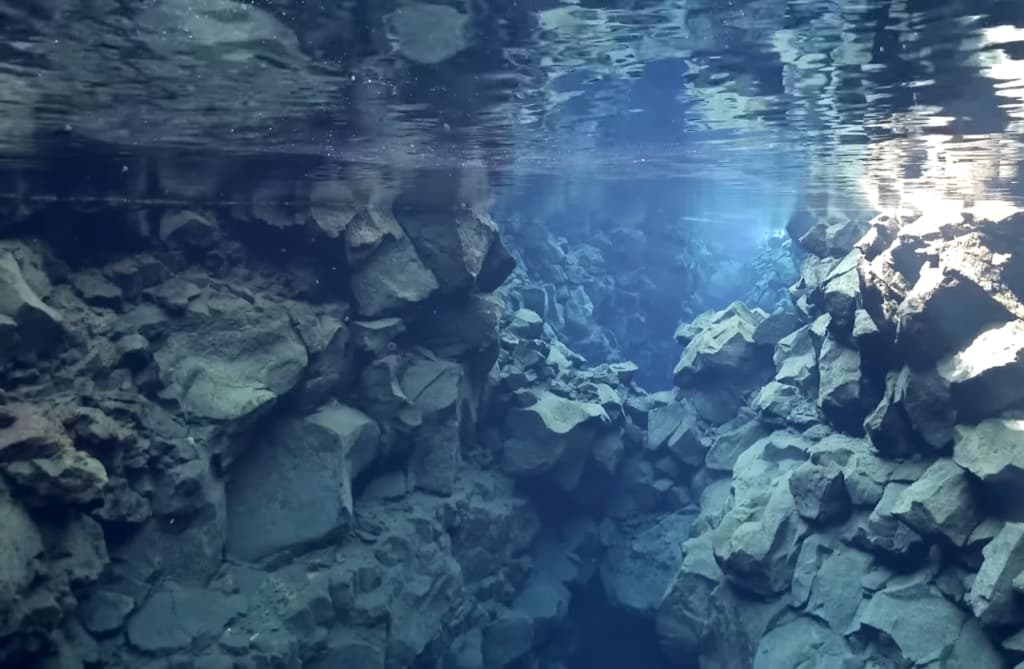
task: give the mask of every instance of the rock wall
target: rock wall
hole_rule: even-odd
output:
[[[723,312],[706,314],[676,335],[686,346],[675,374],[679,390],[674,412],[701,415],[708,483],[680,567],[655,616],[664,652],[682,661],[698,653],[702,667],[1005,667],[1022,661],[1021,536],[1016,455],[1022,444],[1019,416],[1024,405],[1013,381],[1024,371],[1022,315],[1024,215],[999,221],[976,220],[972,215],[907,219],[881,215],[865,226],[844,218],[794,218],[789,230],[810,253],[791,292],[805,322],[788,324],[737,303]]]
[[[229,208],[107,205],[90,213],[57,205],[12,213],[0,244],[0,508],[0,665],[31,668],[130,667],[189,669],[383,667],[575,669],[601,654],[592,619],[623,621],[614,653],[667,667],[1002,667],[1021,661],[1022,508],[1018,498],[1024,291],[1021,216],[999,221],[795,216],[789,232],[807,253],[787,311],[771,286],[769,302],[706,312],[676,330],[675,390],[646,393],[636,363],[590,361],[565,343],[544,289],[519,270],[480,201],[477,173],[423,191],[424,178],[259,184]],[[187,192],[190,180],[159,161],[149,179]],[[779,243],[765,257],[777,260],[790,253]],[[85,233],[117,230],[109,243]]]

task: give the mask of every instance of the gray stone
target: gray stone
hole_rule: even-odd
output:
[[[752,669],[780,669],[784,667],[813,667],[823,669],[845,669],[850,666],[851,652],[841,635],[812,619],[804,616],[791,617],[791,618],[767,631],[761,639],[753,659]]]
[[[337,669],[341,667],[356,667],[368,669],[386,669],[386,631],[382,628],[363,628],[350,625],[333,628],[328,636],[326,643],[327,648],[322,656],[304,666],[308,669]]]
[[[686,541],[682,546],[685,557],[677,572],[673,575],[658,607],[655,620],[659,643],[664,653],[672,660],[679,663],[688,662],[700,651],[711,606],[710,597],[723,577],[714,556],[710,536],[706,534]]]
[[[241,560],[256,560],[288,548],[301,549],[343,534],[348,530],[352,517],[352,479],[367,468],[377,454],[380,432],[372,420],[357,410],[341,405],[331,405],[304,419],[284,420],[232,467],[227,487],[227,550]]]
[[[757,344],[774,346],[781,340],[800,328],[803,324],[802,320],[794,313],[784,312],[777,312],[770,315],[757,325],[753,334],[753,341]]]
[[[1024,613],[1013,587],[1013,580],[1024,571],[1024,523],[1006,523],[993,540],[987,544],[983,550],[984,560],[967,597],[967,601],[977,618],[986,626],[1020,625],[1024,620]]]
[[[981,488],[989,503],[1005,518],[1016,521],[1024,521],[1024,499],[1020,493],[1024,488],[1024,420],[1014,419],[988,419],[975,426],[957,426],[954,453],[955,462],[968,471],[980,481]]]
[[[797,512],[807,521],[820,525],[844,522],[848,518],[852,508],[852,503],[846,488],[845,478],[841,469],[835,463],[824,466],[807,462],[794,469],[789,481],[790,490],[793,496]]]
[[[957,269],[944,262],[939,267],[927,266],[922,268],[920,277],[899,307],[897,341],[903,354],[913,366],[918,367],[936,362],[969,344],[982,330],[1011,320],[1011,315],[992,295]]]
[[[706,327],[693,337],[686,346],[674,371],[677,385],[684,386],[698,384],[704,379],[722,376],[734,376],[748,374],[752,367],[756,367],[758,362],[758,347],[753,338],[756,328],[765,318],[764,312],[750,310],[742,304],[737,302],[711,317]]]
[[[358,349],[378,356],[386,353],[390,348],[394,347],[394,340],[405,331],[405,324],[400,318],[392,317],[373,320],[357,321],[352,321],[351,326],[353,342]]]
[[[822,257],[829,256],[840,257],[845,255],[853,248],[868,229],[868,221],[852,221],[845,213],[830,211],[824,217],[816,220],[797,239],[800,245],[812,254]],[[793,231],[800,231],[801,227],[795,227]]]
[[[959,421],[970,423],[997,416],[1006,411],[1024,408],[1024,321],[1014,320],[1007,323],[986,329],[958,351],[938,363],[938,373],[949,386],[949,391]]]
[[[697,426],[697,414],[691,405],[681,402],[675,402],[665,406],[652,409],[648,418],[648,432],[647,447],[652,450],[664,447],[674,454],[681,462],[692,465],[698,465],[704,460],[705,450]]]
[[[809,326],[803,326],[778,342],[774,352],[774,361],[776,368],[775,380],[783,384],[794,386],[807,396],[817,396],[819,379],[817,358],[818,346]]]
[[[540,315],[535,312],[528,309],[519,309],[513,315],[513,319],[510,325],[508,326],[510,331],[517,336],[528,339],[539,339],[542,333],[544,323]]]
[[[200,640],[210,642],[219,637],[228,623],[243,610],[241,599],[201,588],[183,587],[182,588],[157,590],[143,603],[129,619],[126,628],[128,642],[138,650],[150,653],[163,653],[183,649]]]
[[[413,451],[409,464],[411,477],[418,489],[442,495],[450,495],[454,489],[464,434],[473,429],[468,407],[471,399],[465,371],[462,365],[450,361],[427,359],[416,359],[403,370],[400,381],[405,394],[422,415],[422,424],[415,429]]]
[[[826,278],[822,290],[825,311],[831,316],[830,330],[841,341],[850,341],[854,325],[856,311],[860,305],[860,282],[858,267],[862,257],[860,251],[855,249],[845,256]]]
[[[963,547],[973,531],[981,522],[982,516],[974,500],[968,476],[963,469],[950,459],[940,459],[927,469],[921,478],[904,490],[892,510],[893,515],[924,536],[942,536],[957,547]]]
[[[678,512],[659,518],[651,518],[627,524],[620,528],[623,535],[620,540],[611,546],[601,563],[600,570],[601,580],[609,601],[612,605],[640,615],[651,615],[657,610],[668,587],[676,575],[683,561],[682,546],[689,535],[693,514]]]
[[[909,486],[903,483],[891,483],[885,487],[883,495],[867,519],[860,522],[853,532],[850,543],[895,562],[906,564],[915,564],[925,553],[926,547],[922,537],[915,531],[895,517],[893,510],[904,492]]]
[[[768,430],[757,418],[748,420],[737,427],[727,431],[719,432],[715,437],[705,459],[706,466],[711,470],[728,472],[732,471],[739,456],[757,441],[768,435]]]
[[[905,411],[903,403],[903,386],[900,381],[901,373],[889,372],[886,377],[886,386],[882,399],[873,411],[865,418],[864,429],[874,448],[880,453],[889,457],[906,457],[918,450],[920,439]]]
[[[858,625],[879,631],[891,639],[904,660],[918,666],[939,661],[951,652],[958,640],[967,617],[964,613],[935,590],[924,583],[913,583],[909,585],[889,587],[873,596],[861,610],[856,621]]]
[[[123,293],[121,289],[105,277],[97,270],[88,270],[71,275],[70,282],[83,301],[94,306],[119,309],[123,303]]]
[[[59,343],[64,333],[64,326],[60,315],[53,309],[44,303],[42,299],[28,282],[19,263],[14,254],[6,250],[0,250],[0,316],[5,316],[15,323],[18,344],[16,348],[5,349],[3,355],[7,356],[21,352],[40,352],[50,350]]]
[[[424,301],[440,288],[437,277],[426,267],[408,237],[385,239],[364,264],[357,268],[352,278],[352,287],[359,315],[372,319],[394,314]]]
[[[185,410],[196,416],[218,420],[234,420],[250,414],[272,402],[297,384],[308,363],[307,351],[283,309],[262,310],[248,305],[248,310],[202,317],[198,316],[178,325],[154,355],[161,380],[168,386],[167,392],[180,401]]]
[[[856,350],[847,348],[828,335],[822,345],[819,360],[819,383],[818,404],[826,418],[839,429],[845,432],[856,435],[862,434],[864,421],[869,409],[869,400],[866,396],[865,383],[860,366],[860,355]]]
[[[772,381],[761,388],[753,400],[752,407],[759,412],[763,420],[778,427],[791,426],[799,429],[809,427],[818,424],[822,418],[817,404],[806,396],[796,387],[776,381]]]
[[[97,635],[104,635],[116,632],[121,629],[127,616],[134,610],[136,601],[132,597],[115,591],[103,589],[97,589],[90,592],[86,598],[81,602],[77,610],[77,615],[83,626],[91,633]]]
[[[506,418],[507,434],[503,448],[502,467],[506,472],[516,476],[534,476],[545,473],[561,463],[586,455],[585,449],[591,445],[596,429],[609,421],[607,415],[601,405],[565,399],[546,391],[538,391],[533,394],[536,401],[528,407],[510,410]]]
[[[161,240],[170,243],[198,249],[206,248],[214,244],[218,236],[218,227],[216,222],[198,213],[184,210],[166,211],[160,219],[159,228],[159,235]]]

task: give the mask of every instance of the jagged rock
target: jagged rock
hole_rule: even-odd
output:
[[[305,419],[283,421],[259,444],[232,466],[227,487],[227,550],[241,560],[256,560],[288,548],[302,548],[343,534],[348,530],[352,517],[352,479],[365,470],[377,455],[380,433],[376,423],[356,409],[336,404],[327,406]]]
[[[1017,419],[988,419],[975,426],[958,426],[954,454],[954,461],[977,478],[988,503],[1003,517],[1016,521],[1024,520],[1024,499],[1020,496],[1024,486],[1024,421]]]
[[[503,445],[502,466],[504,471],[515,476],[538,476],[562,464],[571,464],[575,461],[582,460],[598,428],[608,422],[607,414],[599,404],[569,400],[545,391],[533,392],[535,402],[530,406],[509,411],[506,420],[507,436]]]
[[[396,209],[396,214],[422,262],[437,279],[440,292],[446,294],[466,294],[477,285],[477,280],[482,272],[493,245],[500,244],[497,227],[493,220],[486,214],[473,209],[427,211],[417,210],[407,213]],[[486,275],[488,288],[497,278]]]
[[[1006,411],[1024,408],[1024,321],[1016,320],[989,328],[980,333],[968,344],[938,364],[937,371],[942,380],[949,385],[949,393],[959,421],[966,422],[977,422],[986,418],[997,416]]]
[[[85,628],[91,633],[99,636],[112,634],[121,629],[127,617],[135,608],[136,602],[133,597],[115,591],[103,589],[98,589],[90,592],[77,609],[77,617]]]
[[[883,459],[875,452],[867,440],[839,434],[833,434],[821,438],[815,446],[811,454],[811,461],[817,464],[826,465],[833,463],[839,466],[843,472],[848,492],[855,507],[862,508],[870,508],[876,506],[883,495],[883,489],[892,482],[912,482],[920,478],[927,465],[917,461],[907,461],[898,463]]]
[[[168,278],[168,271],[166,266],[150,254],[138,254],[126,257],[111,264],[104,269],[105,275],[121,289],[126,299],[132,300],[141,295],[145,289],[155,286]]]
[[[805,428],[818,424],[821,420],[820,412],[816,403],[805,396],[794,386],[772,381],[761,388],[751,403],[753,408],[759,412],[764,420],[770,424],[780,427],[789,425],[799,428]]]
[[[920,478],[903,491],[892,510],[893,515],[924,536],[943,536],[955,546],[962,547],[981,521],[981,512],[976,505],[967,473],[952,460],[943,458],[935,462]]]
[[[101,500],[107,491],[108,479],[106,470],[100,462],[83,451],[76,449],[63,429],[45,418],[30,405],[0,405],[0,470],[5,473],[19,494],[21,501],[31,506],[45,506],[54,504],[75,505],[88,505]]]
[[[902,222],[899,218],[886,213],[881,213],[869,222],[868,229],[857,243],[856,248],[862,252],[867,260],[872,260],[893,244],[896,240]]]
[[[740,588],[762,596],[778,594],[788,589],[801,542],[807,528],[797,513],[788,480],[796,466],[806,460],[808,444],[794,435],[778,432],[762,440],[739,456],[734,474],[735,507],[727,513],[713,533],[714,555],[726,576]]]
[[[986,626],[1020,625],[1024,618],[1024,610],[1021,606],[1013,586],[1015,578],[1024,572],[1024,524],[1011,522],[1005,524],[993,540],[983,548],[984,560],[966,599],[977,618]]]
[[[868,228],[868,222],[851,221],[844,213],[829,211],[825,217],[817,220],[808,226],[806,220],[791,227],[791,234],[803,232],[796,238],[801,246],[814,255],[821,257],[830,256],[841,257],[847,254],[864,234]]]
[[[272,402],[296,385],[308,363],[307,351],[284,310],[255,308],[243,301],[246,309],[205,317],[195,317],[177,326],[154,355],[160,377],[167,386],[167,393],[181,402],[185,410],[196,416],[218,420],[233,420],[249,415]]]
[[[921,558],[926,549],[924,541],[919,534],[895,517],[893,511],[902,495],[909,486],[903,483],[890,483],[885,489],[883,495],[867,519],[856,526],[851,539],[851,543],[866,550],[898,563],[913,565]]]
[[[450,495],[454,489],[463,437],[471,428],[472,419],[467,408],[470,402],[470,393],[465,371],[461,364],[440,360],[423,359],[414,361],[403,372],[400,380],[403,392],[420,411],[423,423],[415,429],[413,452],[410,461],[410,475],[419,489],[442,495]]]
[[[852,503],[846,489],[845,478],[840,468],[834,464],[824,466],[806,462],[795,469],[788,481],[797,512],[806,520],[816,524],[823,525],[845,521],[852,509]]]
[[[8,322],[7,331],[7,339],[16,339],[16,345],[2,349],[5,358],[24,353],[44,352],[50,350],[59,343],[64,333],[64,324],[58,312],[46,305],[33,287],[27,282],[21,265],[13,252],[7,249],[0,249],[0,315],[14,322],[13,328]]]
[[[656,614],[656,628],[661,648],[670,659],[676,662],[689,662],[699,652],[709,614],[711,594],[724,576],[715,559],[710,536],[706,534],[688,540],[682,546],[684,557],[682,564],[672,578],[662,598]]]
[[[705,449],[701,441],[697,426],[697,416],[695,411],[688,403],[674,402],[665,406],[651,410],[648,419],[647,448],[653,450],[665,447],[684,463],[697,466],[704,460]]]
[[[159,221],[159,236],[162,241],[170,243],[198,249],[204,249],[210,247],[216,242],[218,235],[218,227],[215,221],[199,213],[185,210],[166,211]]]
[[[783,384],[794,386],[803,393],[812,397],[817,395],[819,379],[817,359],[819,347],[809,325],[797,330],[782,339],[777,343],[774,354],[774,361],[776,368],[775,380]]]
[[[871,555],[819,535],[812,535],[803,544],[797,563],[791,592],[793,605],[828,624],[832,630],[844,631],[849,629],[861,605],[863,585],[874,562]]]
[[[70,280],[71,284],[79,295],[87,304],[114,309],[119,309],[123,303],[123,292],[119,287],[104,277],[102,273],[97,270],[87,270],[71,275]]]
[[[891,586],[874,595],[862,609],[857,619],[857,625],[878,631],[890,638],[903,661],[918,667],[934,663],[942,667],[960,666],[946,662],[954,652],[969,621],[965,613],[927,584],[919,583]],[[970,639],[976,641],[975,656],[968,660],[971,666],[995,669],[1003,664],[988,640],[981,636]]]
[[[870,393],[860,367],[860,355],[856,350],[847,348],[829,336],[822,344],[819,359],[819,383],[818,404],[826,418],[839,429],[845,432],[856,435],[862,434],[864,421],[868,411],[873,404],[868,397]]]
[[[352,288],[359,315],[372,319],[394,314],[426,300],[440,288],[437,277],[424,264],[418,255],[412,242],[406,237],[384,239],[364,264],[356,268],[352,280]]]
[[[769,629],[761,638],[753,659],[752,669],[771,669],[777,667],[791,667],[812,666],[823,669],[843,669],[848,666],[851,659],[851,651],[840,634],[817,621],[805,616],[791,617]]]
[[[860,251],[854,249],[842,259],[831,271],[825,279],[822,287],[824,308],[831,317],[830,330],[839,340],[847,342],[851,339],[857,310],[861,304],[860,281],[858,270],[862,257]]]
[[[536,339],[540,337],[542,333],[544,324],[542,319],[537,313],[527,309],[519,309],[514,313],[512,322],[508,327],[511,332],[520,337],[530,339]]]
[[[925,265],[918,280],[899,307],[897,342],[903,354],[912,366],[919,367],[938,361],[970,343],[980,331],[1011,321],[1011,314],[992,296],[976,283],[953,267],[945,264],[938,267]]]
[[[405,331],[405,324],[400,318],[392,317],[366,321],[352,321],[351,326],[353,342],[358,349],[378,356],[382,355],[395,346],[394,340]]]
[[[326,641],[326,649],[324,654],[306,665],[310,669],[333,669],[337,667],[364,667],[368,669],[386,669],[386,632],[379,628],[366,629],[349,626],[332,629]]]
[[[711,470],[728,472],[732,471],[739,456],[752,445],[768,435],[768,430],[760,421],[755,419],[748,419],[737,427],[730,430],[720,431],[715,437],[705,459],[706,466]]]
[[[211,641],[219,637],[229,621],[242,611],[241,602],[236,598],[203,588],[183,587],[184,588],[156,590],[130,618],[126,626],[127,637],[132,646],[142,651],[152,653],[164,653],[188,647],[197,640]]]
[[[683,560],[682,546],[689,535],[693,514],[675,513],[660,517],[628,522],[620,527],[622,535],[608,550],[601,563],[600,570],[601,580],[610,604],[641,615],[649,615],[657,611],[668,586],[676,575]]]
[[[760,362],[759,349],[753,338],[756,329],[767,316],[759,310],[753,312],[738,302],[710,317],[705,327],[688,342],[674,371],[677,385],[683,386],[699,384],[702,379],[748,375]]]
[[[881,401],[864,421],[864,429],[872,444],[878,452],[889,457],[906,457],[921,449],[924,442],[908,415],[908,406],[913,406],[919,423],[922,427],[933,423],[924,419],[931,411],[926,410],[933,404],[921,397],[921,390],[929,387],[915,382],[908,398],[908,392],[911,388],[910,377],[916,374],[906,367],[901,371],[887,373],[885,391]],[[934,436],[932,440],[941,440],[942,436]],[[935,435],[935,430],[928,433]]]
[[[769,315],[756,327],[752,336],[754,343],[764,345],[775,345],[780,341],[790,335],[802,326],[803,322],[796,314],[788,312],[776,312]]]
[[[698,656],[700,666],[717,667],[724,669],[743,669],[751,667],[751,663],[758,653],[762,640],[772,625],[784,612],[787,605],[780,599],[761,601],[749,598],[726,582],[721,584],[711,593],[705,630],[706,634]]]

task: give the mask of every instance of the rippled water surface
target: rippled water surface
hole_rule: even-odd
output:
[[[778,193],[855,191],[874,201],[1017,199],[1024,130],[1024,4],[1016,0],[617,0],[330,0],[2,0],[0,9],[0,148],[8,166],[24,165],[44,154],[74,161],[78,148],[102,145],[115,155],[160,152],[201,161],[234,154],[275,162],[299,157],[314,176],[354,170],[451,169],[473,162],[504,176],[584,174],[607,179],[684,178]]]

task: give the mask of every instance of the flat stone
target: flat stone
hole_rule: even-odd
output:
[[[395,314],[430,297],[440,286],[437,278],[423,263],[410,240],[404,237],[399,239],[386,239],[363,265],[357,268],[352,278],[352,288],[359,314],[370,319]]]
[[[528,339],[536,339],[540,337],[543,331],[544,322],[540,315],[528,309],[519,309],[513,315],[513,319],[510,325],[508,326],[510,331],[517,336]]]
[[[151,653],[164,653],[186,648],[198,640],[211,641],[219,637],[228,623],[243,610],[241,599],[203,588],[183,587],[176,589],[158,590],[151,595],[128,620],[126,630],[129,643],[138,650]]]
[[[77,615],[83,626],[91,633],[97,635],[111,634],[120,630],[129,614],[135,609],[135,598],[111,590],[97,589],[90,592],[80,604],[77,610]]]
[[[123,303],[123,292],[119,287],[105,277],[97,270],[87,270],[70,275],[70,282],[78,294],[87,304],[114,309],[119,309]]]

